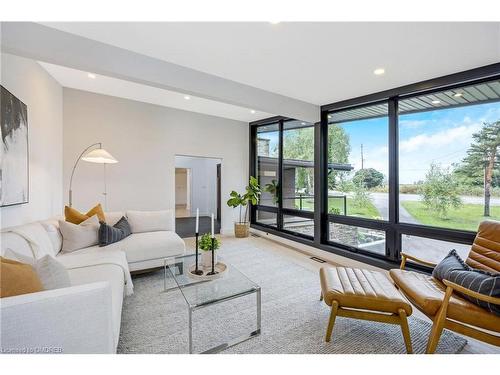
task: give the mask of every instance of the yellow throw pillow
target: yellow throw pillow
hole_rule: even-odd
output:
[[[43,286],[37,274],[31,265],[0,257],[0,296],[1,298],[43,291]]]
[[[91,209],[85,214],[84,214],[73,208],[65,206],[65,219],[66,221],[77,225],[97,214],[99,221],[106,221],[105,216],[101,204],[97,204],[96,206]]]

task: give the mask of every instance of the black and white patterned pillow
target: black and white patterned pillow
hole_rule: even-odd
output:
[[[101,221],[98,233],[99,245],[101,247],[117,242],[125,238],[131,234],[131,229],[129,224],[126,218],[122,217],[115,225],[111,226]]]
[[[484,295],[495,297],[500,297],[500,273],[496,274],[481,270],[472,268],[464,262],[454,249],[434,268],[432,276],[440,280],[445,279],[471,290]],[[495,314],[500,316],[500,305],[488,303],[464,294],[456,292],[462,297],[481,307],[482,307]]]

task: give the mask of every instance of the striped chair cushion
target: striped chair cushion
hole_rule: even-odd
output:
[[[481,294],[494,297],[500,297],[500,273],[491,273],[483,270],[472,268],[459,257],[455,250],[452,250],[435,268],[432,276],[440,280],[445,279]],[[493,313],[500,316],[500,305],[497,305],[485,302],[464,294],[458,293],[464,298]]]
[[[100,222],[99,233],[98,231],[99,246],[102,247],[119,241],[125,238],[131,234],[131,229],[129,224],[126,218],[122,217],[115,225],[111,226],[104,222]]]

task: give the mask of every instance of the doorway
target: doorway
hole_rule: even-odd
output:
[[[184,155],[175,155],[175,197],[176,219],[176,232],[183,238],[190,237],[194,237],[195,231],[196,213],[198,208],[200,217],[199,230],[200,235],[211,231],[211,215],[213,212],[215,219],[214,228],[216,233],[220,233],[222,214],[221,200],[222,160],[217,158],[188,156]]]
[[[175,168],[175,203],[176,217],[189,217],[191,208],[191,168]]]

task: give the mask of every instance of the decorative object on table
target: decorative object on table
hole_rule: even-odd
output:
[[[214,222],[214,215],[212,212],[211,217],[211,252],[212,256],[211,261],[211,271],[206,275],[216,275],[217,273],[215,269],[215,241]]]
[[[233,190],[230,194],[230,199],[226,202],[229,207],[235,208],[239,207],[239,221],[234,224],[235,237],[240,238],[248,237],[250,224],[248,218],[249,211],[248,209],[250,204],[253,205],[257,205],[259,201],[261,193],[261,189],[258,183],[257,178],[251,176],[249,180],[249,184],[246,188],[246,192],[242,195]],[[245,208],[244,216],[242,216],[242,207],[246,207]]]
[[[102,143],[98,142],[91,145],[84,149],[77,159],[73,167],[70,179],[69,190],[69,207],[72,207],[72,183],[75,171],[80,160],[87,161],[87,162],[103,164],[104,188],[103,194],[104,198],[104,205],[107,210],[107,196],[106,173],[106,164],[113,164],[118,162],[112,155],[102,148]],[[97,146],[98,147],[92,150],[91,149]]]
[[[195,265],[190,266],[189,269],[189,277],[200,280],[213,280],[222,277],[224,272],[226,271],[228,267],[225,263],[219,261],[215,265],[215,273],[213,274],[209,274],[210,272],[211,271],[205,272],[202,270],[200,270],[201,274],[196,274],[194,273],[195,267]]]
[[[193,270],[189,270],[190,273],[198,276],[203,275],[203,271],[199,268],[199,262],[198,258],[199,252],[199,208],[197,208],[196,213],[195,235],[195,266]]]
[[[199,243],[199,247],[202,252],[201,255],[201,265],[204,270],[211,270],[212,260],[213,258],[215,265],[217,262],[217,254],[216,250],[220,247],[220,241],[215,237],[212,245],[212,239],[211,234],[207,233],[201,236]]]
[[[0,102],[1,109],[0,114],[2,145],[0,171],[0,207],[29,203],[29,163],[28,140],[28,130],[27,107],[24,103],[2,86],[0,86],[1,91]]]

